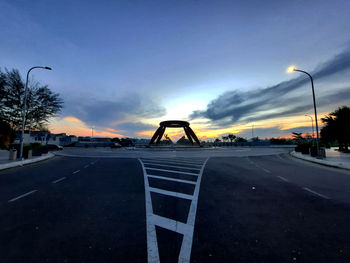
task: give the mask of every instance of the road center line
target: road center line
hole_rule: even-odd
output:
[[[75,171],[71,174],[75,174],[81,171],[79,170]]]
[[[63,177],[54,181],[52,181],[53,184],[57,183],[67,178],[65,177]]]
[[[9,202],[13,202],[19,199],[34,193],[38,191],[37,190],[33,190],[24,194],[14,198],[8,201]]]
[[[330,198],[324,195],[314,191],[306,187],[303,188],[303,189],[309,192],[314,194],[315,195],[316,195],[325,199],[330,199]]]
[[[288,182],[290,181],[284,177],[280,176],[276,176],[283,181]]]

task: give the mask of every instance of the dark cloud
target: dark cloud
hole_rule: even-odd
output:
[[[302,94],[296,94],[298,89],[310,81],[306,75],[302,74],[298,77],[288,81],[282,82],[267,88],[244,92],[235,90],[223,94],[208,104],[207,109],[203,111],[195,111],[190,115],[190,119],[203,118],[208,118],[216,124],[220,126],[225,126],[241,120],[248,121],[254,121],[267,119],[276,117],[289,116],[298,113],[302,113],[311,109],[313,105],[309,98]],[[331,60],[318,67],[312,74],[315,79],[321,79],[344,71],[350,69],[350,49],[336,56]],[[350,98],[350,93],[348,89],[343,91],[334,92],[322,97],[318,97],[318,102],[320,105],[326,103],[331,103]]]
[[[64,110],[63,115],[73,115],[89,125],[93,125],[97,127],[114,127],[113,123],[124,121],[127,123],[131,123],[135,119],[162,117],[166,114],[166,110],[161,106],[151,99],[146,97],[142,97],[134,94],[118,100],[102,100],[91,98],[87,98],[83,95],[79,98],[67,98],[65,99],[67,107]],[[133,128],[131,124],[128,124],[129,128]]]
[[[139,135],[137,133],[141,131],[148,130],[155,130],[159,127],[153,125],[140,122],[125,122],[127,123],[122,123],[114,126],[113,128],[119,132],[117,133],[121,133],[128,132],[126,133],[130,136],[135,136]]]

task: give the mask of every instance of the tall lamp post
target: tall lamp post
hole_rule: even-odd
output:
[[[25,86],[24,99],[24,104],[22,114],[22,122],[20,144],[20,155],[19,157],[21,161],[23,157],[23,143],[24,135],[26,112],[27,93],[28,85],[29,74],[31,71],[32,70],[37,68],[49,70],[52,70],[52,68],[48,67],[39,66],[35,66],[31,68],[30,68],[27,73]]]
[[[311,116],[307,114],[303,115],[309,117],[310,117],[312,124],[312,137],[314,140],[314,127],[313,120],[312,116]]]
[[[313,99],[314,111],[315,117],[316,131],[317,141],[316,139],[317,153],[317,158],[321,159],[322,158],[320,154],[319,141],[319,135],[318,126],[317,113],[315,96],[313,79],[311,75],[307,72],[302,70],[297,69],[293,66],[291,66],[286,70],[290,73],[295,71],[303,73],[309,76],[309,77],[311,81],[312,91]]]

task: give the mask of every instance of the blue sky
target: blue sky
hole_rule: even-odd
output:
[[[127,136],[141,136],[140,132],[153,129],[158,122],[167,119],[191,119],[200,131],[217,129],[217,135],[241,127],[240,133],[244,134],[244,124],[255,121],[262,129],[267,128],[266,136],[280,136],[282,130],[297,120],[286,114],[283,126],[266,112],[287,112],[289,108],[280,109],[293,99],[305,107],[291,113],[297,116],[310,113],[308,84],[303,82],[290,94],[281,96],[280,104],[261,101],[266,107],[254,108],[254,116],[264,116],[258,120],[251,115],[243,119],[237,118],[238,110],[229,111],[221,120],[207,112],[220,110],[224,97],[228,106],[236,93],[247,102],[254,96],[265,94],[264,90],[283,82],[300,78],[297,74],[287,75],[285,70],[291,63],[311,72],[316,72],[342,54],[346,59],[349,52],[350,40],[349,26],[350,22],[350,2],[346,1],[73,1],[0,1],[0,21],[2,37],[0,44],[1,68],[17,68],[24,74],[31,65],[47,65],[53,68],[52,72],[34,71],[35,78],[61,94],[65,101],[65,107],[60,117],[52,122],[53,131],[67,128],[71,124],[63,119],[68,116],[73,116],[81,121],[80,126],[93,126],[104,135],[106,131]],[[326,112],[344,104],[349,105],[349,97],[336,95],[349,89],[349,74],[346,62],[343,69],[315,80],[318,94],[322,97],[332,96],[333,100],[325,102],[325,98],[321,99],[320,112]],[[301,128],[307,124],[299,122]]]

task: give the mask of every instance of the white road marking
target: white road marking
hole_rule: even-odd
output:
[[[178,182],[182,183],[186,183],[196,185],[196,182],[194,181],[185,180],[173,178],[161,176],[153,175],[146,175],[151,178],[152,178],[165,180]]]
[[[144,176],[146,211],[147,233],[147,240],[148,262],[159,262],[159,256],[157,238],[155,230],[155,225],[184,235],[178,259],[178,262],[190,262],[191,251],[192,247],[194,227],[197,207],[200,184],[204,168],[209,158],[207,158],[204,162],[198,174],[161,169],[145,167],[142,159],[139,159],[143,170]],[[153,214],[151,195],[151,192],[153,192],[191,200],[191,203],[186,223]],[[148,178],[152,178],[173,181],[192,184],[195,185],[194,195],[189,195],[177,192],[169,191],[152,187],[149,186]],[[196,182],[178,179],[155,175],[151,175],[147,174],[147,170],[154,170],[162,172],[168,172],[186,174],[194,175],[198,176]],[[150,162],[146,160],[145,163]]]
[[[250,160],[248,156],[247,159],[251,164],[252,164],[258,168],[261,169],[267,173],[271,173],[272,172],[267,169],[262,167],[256,163]]]
[[[142,161],[150,161],[148,160],[153,161],[166,162],[170,163],[174,163],[185,164],[201,166],[203,165],[203,162],[199,162],[185,161],[180,160],[176,159],[175,160],[160,158],[154,158],[156,159],[148,158],[142,158]]]
[[[89,167],[89,163],[88,165],[85,165],[84,168],[88,168]]]
[[[149,191],[156,193],[157,193],[170,196],[186,199],[191,200],[193,199],[193,196],[191,195],[186,194],[177,192],[170,191],[157,188],[149,187]]]
[[[13,202],[19,199],[34,193],[38,191],[37,190],[33,190],[24,194],[14,198],[8,201],[9,202]]]
[[[63,177],[54,181],[52,181],[53,184],[57,183],[67,178],[65,177]]]
[[[286,182],[289,182],[289,180],[284,177],[280,176],[277,176],[278,178]]]
[[[162,169],[154,168],[146,167],[145,166],[146,170],[150,170],[159,171],[172,173],[183,174],[197,176],[200,174],[196,173],[185,172],[172,170]]]
[[[203,165],[197,164],[192,164],[182,163],[171,161],[154,160],[142,160],[143,162],[163,164],[180,165],[182,165],[188,167],[200,167]]]
[[[74,171],[72,174],[75,174],[81,171],[79,170]]]
[[[140,162],[143,170],[144,176],[145,195],[146,213],[146,220],[147,242],[148,262],[153,263],[160,262],[158,249],[158,245],[155,227],[155,224],[151,222],[151,218],[153,214],[152,202],[150,193],[149,189],[149,185],[146,171],[144,166],[141,160],[139,159]]]
[[[181,166],[168,165],[153,163],[148,162],[144,162],[145,165],[159,166],[166,167],[176,168],[181,169],[196,170],[200,171],[200,169],[196,168],[187,167]]]
[[[324,195],[314,191],[306,187],[302,188],[307,191],[316,195],[325,199],[330,199],[330,198]]]

